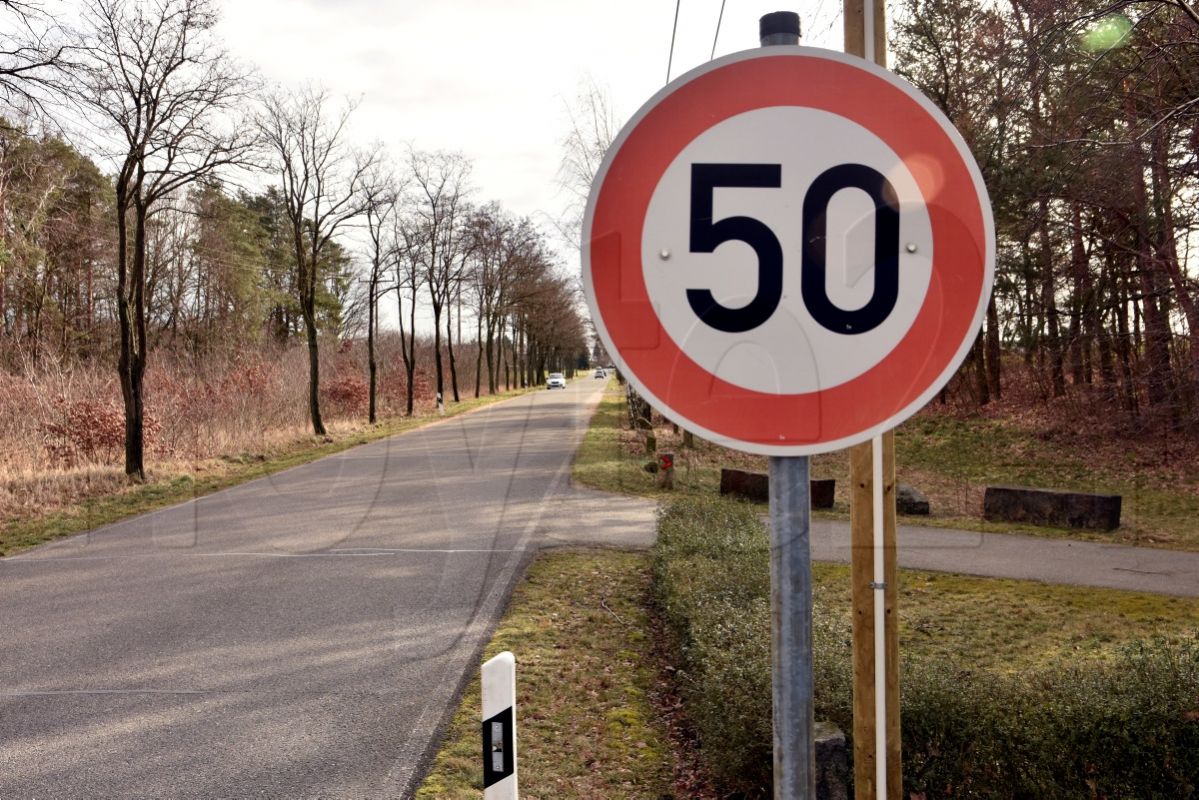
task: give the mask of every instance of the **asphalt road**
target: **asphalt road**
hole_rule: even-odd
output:
[[[410,794],[525,560],[544,544],[645,544],[651,535],[649,506],[568,488],[569,464],[599,395],[601,382],[583,378],[564,391],[543,391],[6,559],[0,565],[0,798],[396,798]]]
[[[899,565],[906,568],[953,572],[989,577],[1013,578],[1059,584],[1108,588],[1189,597],[1199,597],[1199,553],[1012,534],[984,533],[952,529],[899,525],[897,529],[897,553]],[[813,520],[811,534],[811,547],[813,560],[849,562],[852,554],[851,535],[848,523],[826,520]]]

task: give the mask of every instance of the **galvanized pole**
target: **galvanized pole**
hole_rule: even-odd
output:
[[[805,456],[769,458],[769,486],[771,533],[771,622],[774,780],[774,800],[815,800],[814,716],[811,624],[812,608],[810,540],[810,458]],[[760,45],[798,45],[800,34],[799,16],[793,12],[774,12],[760,18]]]
[[[814,726],[811,624],[810,497],[809,457],[771,457],[769,463],[769,483],[771,534],[771,628],[773,707],[774,800],[810,800],[815,797]]]

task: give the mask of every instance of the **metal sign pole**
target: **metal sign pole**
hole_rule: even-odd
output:
[[[769,488],[771,536],[771,625],[774,789],[774,800],[811,800],[815,799],[814,712],[813,696],[811,559],[810,552],[810,461],[808,456],[774,457],[769,458]],[[798,45],[800,32],[798,13],[776,12],[760,18],[760,45]]]
[[[811,623],[812,605],[810,545],[810,485],[809,456],[794,457],[770,457],[769,462],[769,482],[771,541],[771,631],[773,718],[774,800],[810,800],[815,797],[814,724]]]

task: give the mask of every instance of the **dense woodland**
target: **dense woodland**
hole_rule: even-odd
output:
[[[47,3],[0,2],[0,364],[5,395],[5,466],[20,470],[123,457],[126,473],[143,479],[148,455],[208,455],[233,443],[199,445],[197,398],[270,396],[271,412],[241,419],[239,428],[303,424],[320,435],[328,413],[371,421],[420,406],[542,381],[544,372],[585,362],[589,338],[579,311],[576,271],[559,263],[540,226],[481,199],[470,183],[470,162],[456,153],[359,144],[353,134],[354,106],[316,87],[271,87],[227,56],[215,34],[212,0],[86,0],[72,29],[58,22]],[[1199,293],[1194,254],[1199,181],[1199,12],[1186,0],[900,0],[891,4],[892,67],[927,93],[955,122],[981,164],[994,206],[999,238],[998,280],[983,332],[949,394],[983,407],[1020,389],[1022,398],[1049,404],[1067,401],[1133,437],[1151,425],[1194,434],[1199,410]],[[561,155],[564,185],[583,193],[616,126],[601,93],[582,102]],[[102,446],[78,441],[80,430],[98,429],[119,410],[120,424]]]
[[[49,4],[0,2],[0,364],[9,375],[9,398],[29,392],[12,379],[56,386],[36,404],[15,440],[49,439],[48,450],[80,461],[111,454],[113,449],[88,446],[74,430],[113,416],[105,395],[120,392],[125,472],[144,480],[146,456],[166,417],[180,415],[168,388],[181,382],[213,400],[240,375],[295,361],[292,350],[304,350],[308,369],[292,375],[294,393],[303,394],[310,430],[325,435],[324,405],[359,414],[374,423],[381,413],[413,414],[415,405],[542,382],[546,371],[586,363],[587,342],[577,300],[577,280],[560,263],[540,227],[476,196],[469,161],[457,153],[357,145],[352,128],[354,105],[315,87],[268,87],[226,54],[214,34],[215,6],[210,0],[85,0],[78,29],[57,24]],[[361,378],[348,374],[348,352],[360,368]],[[95,370],[111,371],[112,383],[96,379]],[[379,325],[386,309],[399,326]],[[322,369],[337,375],[322,384]]]
[[[997,283],[984,330],[958,380],[976,404],[987,404],[1005,392],[1009,368],[1028,376],[1043,400],[1073,396],[1099,417],[1114,415],[1130,435],[1153,423],[1194,431],[1199,410],[1199,283],[1196,279],[1196,216],[1199,182],[1199,15],[1194,4],[1181,0],[1076,0],[903,0],[896,4],[892,37],[894,68],[928,94],[950,117],[973,150],[986,179],[995,214],[999,246]]]

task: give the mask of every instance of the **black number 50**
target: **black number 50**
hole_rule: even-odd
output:
[[[898,296],[899,249],[900,230],[896,194],[886,177],[873,168],[859,164],[844,164],[827,169],[809,186],[802,207],[803,245],[801,267],[801,295],[810,314],[823,327],[841,334],[861,334],[876,328],[893,312]],[[748,305],[732,309],[719,303],[708,289],[691,288],[686,293],[690,306],[703,322],[718,330],[731,333],[747,332],[765,323],[774,314],[781,299],[783,282],[783,251],[777,237],[764,222],[744,215],[713,220],[713,197],[717,187],[772,188],[781,187],[781,164],[692,164],[689,249],[695,253],[711,253],[727,241],[742,241],[756,252],[758,263],[758,290]],[[846,188],[861,189],[874,203],[874,284],[872,298],[858,310],[845,310],[835,305],[827,295],[827,210],[833,195]]]

